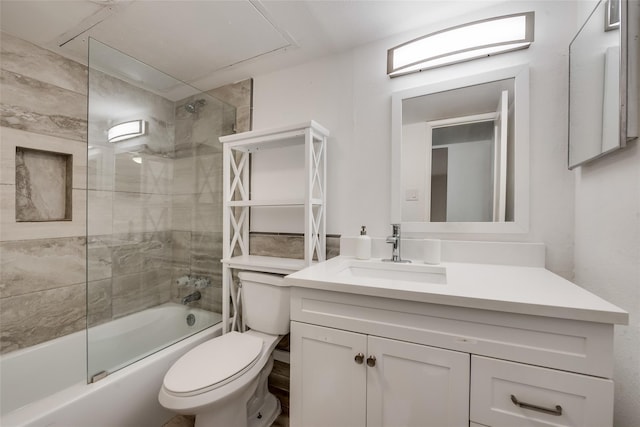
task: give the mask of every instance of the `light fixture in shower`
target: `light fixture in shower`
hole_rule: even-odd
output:
[[[109,128],[107,135],[108,141],[112,143],[122,141],[144,135],[146,134],[146,122],[143,120],[134,120],[115,125]]]
[[[480,20],[429,34],[399,45],[388,50],[387,59],[387,75],[393,77],[466,61],[516,50],[528,48],[534,39],[534,12],[525,12]]]

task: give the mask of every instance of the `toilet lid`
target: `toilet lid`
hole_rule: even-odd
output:
[[[185,354],[169,369],[164,379],[164,386],[166,390],[174,394],[191,395],[211,390],[229,382],[233,377],[243,373],[255,364],[262,350],[263,340],[257,337],[236,332],[231,332],[199,345]]]

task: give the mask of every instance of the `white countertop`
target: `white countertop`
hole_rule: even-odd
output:
[[[288,275],[285,279],[291,286],[395,299],[515,313],[612,324],[628,324],[627,312],[544,268],[507,265],[444,262],[440,265],[446,268],[447,284],[420,283],[407,281],[379,281],[359,278],[337,277],[337,273],[354,261],[353,257],[340,256]]]

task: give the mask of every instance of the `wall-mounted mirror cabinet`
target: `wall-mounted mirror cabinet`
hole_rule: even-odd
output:
[[[392,95],[392,222],[402,223],[404,232],[453,232],[476,233],[525,232],[528,227],[529,83],[527,66],[520,66],[498,70],[398,92]]]
[[[637,1],[615,0],[600,0],[570,44],[569,51],[569,147],[568,164],[571,169],[625,146],[627,142],[638,136],[638,73],[637,66],[639,5]]]

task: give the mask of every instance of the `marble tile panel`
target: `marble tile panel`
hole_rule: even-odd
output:
[[[112,270],[112,276],[117,277],[141,272],[144,258],[142,236],[140,233],[133,233],[128,239],[119,241],[117,244],[112,244],[111,248]]]
[[[197,156],[195,160],[195,181],[196,193],[200,194],[205,193],[210,194],[217,193],[221,201],[223,180],[223,172],[222,153],[216,153],[218,154],[202,155]]]
[[[199,195],[195,206],[193,227],[193,231],[198,232],[206,232],[210,231],[217,232],[222,232],[222,197],[220,196],[218,200],[210,202],[205,201],[209,195],[203,194],[204,195]],[[200,196],[204,200],[199,200]]]
[[[196,196],[192,194],[181,195],[175,193],[172,197],[172,202],[171,206],[172,210],[172,215],[171,229],[181,231],[190,231],[194,228],[195,214],[195,200]]]
[[[237,108],[229,106],[225,106],[223,109],[221,119],[221,126],[218,135],[229,135],[237,133],[236,126],[237,128]]]
[[[191,255],[191,232],[187,231],[172,230],[171,235],[172,250],[171,255],[172,265],[175,267],[189,268]]]
[[[1,68],[22,75],[56,86],[85,95],[87,91],[87,70],[86,66],[6,33],[2,32],[0,46]]]
[[[84,236],[86,232],[86,190],[73,189],[71,194],[73,211],[71,221],[24,222],[16,222],[15,216],[16,206],[15,185],[10,185],[0,184],[0,241],[8,241],[63,237]]]
[[[191,140],[197,150],[197,153],[209,152],[210,153],[222,152],[222,145],[219,141],[218,136],[233,133],[232,128],[235,122],[235,113],[230,121],[225,115],[225,109],[218,108],[219,111],[212,111],[206,119],[200,118],[194,121],[192,131]]]
[[[340,255],[340,235],[326,236],[326,259],[330,259]]]
[[[170,269],[158,269],[151,271],[122,276],[117,276],[112,279],[112,309],[113,317],[116,318],[168,302],[171,296],[171,273]]]
[[[173,170],[174,160],[153,155],[142,154],[143,165],[142,176],[142,185],[141,192],[159,194],[172,194],[173,174]]]
[[[84,237],[74,237],[70,238],[46,239],[35,240],[0,242],[0,297],[5,298],[67,286],[74,284],[84,283],[86,278],[85,241]]]
[[[248,106],[244,107],[239,107],[236,111],[236,133],[239,133],[249,131],[252,129],[252,107]]]
[[[111,287],[111,279],[102,279],[104,280],[90,281],[87,288],[87,301],[88,305],[87,318],[87,324],[89,327],[104,323],[112,320],[112,307],[111,302],[112,298]]]
[[[194,145],[192,141],[192,134],[193,118],[190,116],[185,116],[181,113],[185,108],[178,106],[176,110],[175,129],[175,137],[174,158],[179,158],[192,157],[193,153]]]
[[[205,277],[209,278],[214,285],[219,287],[222,280],[222,266],[219,258],[215,259],[196,259],[192,260],[192,265],[190,270],[192,275]]]
[[[192,157],[184,157],[173,160],[173,171],[172,194],[176,195],[181,194],[192,194],[196,193],[196,183],[195,176],[196,160]]]
[[[115,154],[113,148],[94,145],[89,142],[88,159],[86,169],[87,183],[87,187],[92,190],[114,191],[115,183]]]
[[[255,255],[281,257],[300,259],[304,259],[304,237],[300,235],[278,234],[256,233],[250,233],[250,254]]]
[[[208,91],[207,93],[235,107],[235,132],[238,133],[251,130],[252,118],[251,120],[252,106],[252,99],[253,83],[252,79],[248,79],[234,84],[227,85]],[[230,134],[225,127],[223,135]]]
[[[160,232],[149,233],[145,233],[143,237],[143,241],[139,252],[142,254],[142,270],[147,271],[170,268],[174,263],[172,251],[173,247],[172,236],[172,231],[158,231]]]
[[[71,200],[71,191],[72,187],[71,176],[72,161],[70,155],[57,153],[49,151],[35,150],[19,147],[15,153],[16,171],[16,220],[25,222],[70,220],[72,211]]]
[[[215,232],[211,231],[197,232],[191,232],[191,254],[202,252],[219,257],[222,253],[222,232]]]
[[[68,286],[0,299],[1,308],[0,313],[0,352],[7,352],[27,347],[84,329],[86,325],[86,314],[85,307],[86,299],[85,284]]]
[[[109,243],[109,247],[113,264],[112,276],[120,276],[167,267],[172,264],[172,235],[171,230],[151,233],[135,233],[115,235],[111,236]]]
[[[6,127],[81,141],[86,141],[87,129],[87,97],[83,95],[9,71],[2,70],[0,77],[0,88],[2,92],[2,99],[0,105],[0,125]]]
[[[115,154],[115,171],[114,175],[115,191],[160,194],[170,194],[171,190],[173,170],[173,160],[157,156],[144,153],[126,153]],[[141,163],[139,163],[133,159],[140,159]]]
[[[80,189],[86,188],[87,148],[86,144],[83,142],[19,130],[5,127],[0,127],[1,142],[0,147],[0,183],[5,184],[15,184],[15,178],[16,174],[15,165],[16,147],[22,147],[37,150],[44,150],[59,153],[70,154],[72,157],[72,168],[73,170],[72,181],[73,188]]]
[[[113,263],[112,258],[112,242],[105,237],[107,236],[90,236],[87,240],[87,268],[88,266],[87,276],[89,281],[97,281],[111,278],[112,276]]]
[[[88,211],[87,222],[87,230],[88,236],[96,236],[109,235],[113,233],[113,218],[114,212],[113,199],[114,193],[110,191],[105,191],[87,190],[87,207]]]
[[[256,255],[293,258],[300,259],[304,259],[304,236],[300,234],[253,233],[250,233],[250,253]],[[339,255],[340,251],[339,242],[340,236],[327,236],[326,241],[326,258],[329,259]]]
[[[154,194],[138,193],[114,192],[113,207],[113,232],[117,234],[145,232],[162,231],[171,229],[171,213],[172,203],[171,196]]]

